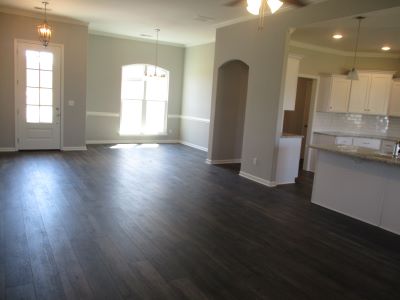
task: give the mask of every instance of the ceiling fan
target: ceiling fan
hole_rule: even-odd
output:
[[[273,15],[278,10],[285,4],[299,7],[303,7],[309,4],[305,0],[232,0],[224,5],[226,6],[232,7],[237,6],[243,6],[247,4],[247,9],[251,14],[260,16],[259,21],[259,25],[258,29],[261,30],[263,29],[264,21],[264,16],[268,7]]]

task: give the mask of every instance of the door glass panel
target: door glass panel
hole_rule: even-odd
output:
[[[26,103],[29,105],[39,105],[39,88],[33,88],[27,87],[26,92]]]
[[[37,70],[27,69],[27,73],[26,84],[28,87],[39,87],[39,71]]]
[[[27,105],[26,110],[26,119],[28,123],[39,123],[39,106]]]
[[[40,123],[52,123],[52,116],[53,118],[52,110],[52,106],[40,106],[40,119],[39,117]]]
[[[26,67],[29,69],[39,69],[39,63],[40,59],[39,52],[37,51],[33,51],[30,50],[26,51]]]
[[[40,105],[52,105],[52,89],[41,88],[40,91]]]
[[[52,71],[42,71],[41,69],[40,74],[40,87],[51,88],[52,88]]]
[[[49,52],[45,52],[26,50],[26,67],[27,65],[26,74],[26,122],[31,123],[52,123],[53,121],[53,75],[52,68],[53,70],[53,54]]]
[[[48,52],[40,52],[40,69],[43,70],[52,70],[53,68],[53,54]]]

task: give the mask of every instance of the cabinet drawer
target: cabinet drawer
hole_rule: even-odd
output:
[[[395,142],[393,141],[384,141],[386,140],[382,141],[381,152],[391,154],[393,153],[394,145],[395,147]]]
[[[353,138],[351,137],[336,137],[335,142],[336,145],[353,145]]]
[[[381,141],[377,139],[359,138],[354,138],[353,141],[353,145],[356,146],[361,147],[368,148],[376,150],[380,150],[381,146]]]

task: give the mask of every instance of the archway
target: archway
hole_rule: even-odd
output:
[[[211,152],[211,161],[216,164],[221,163],[241,163],[245,116],[249,71],[249,66],[243,62],[238,60],[233,60],[222,65],[218,70],[218,77],[213,132],[213,140]]]

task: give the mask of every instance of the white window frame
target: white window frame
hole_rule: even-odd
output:
[[[149,64],[131,64],[122,66],[121,75],[121,95],[120,100],[121,98],[120,117],[120,128],[119,132],[120,136],[166,136],[168,131],[168,114],[169,92],[169,71],[160,67]],[[125,78],[123,78],[123,69],[126,67],[130,67],[133,66],[144,66],[143,80],[144,82],[143,89],[144,87],[143,95],[143,99],[123,99],[123,86]],[[123,109],[124,101],[142,101],[142,114],[141,133],[133,133],[125,132],[121,131],[122,123]],[[167,97],[166,101],[158,100],[154,100],[148,99],[146,94],[147,90],[147,81],[145,77],[145,73],[147,74],[148,67],[154,68],[161,73],[165,73],[167,77],[165,77],[168,82],[167,93]],[[157,133],[147,133],[143,131],[146,125],[147,101],[157,101],[165,103],[164,122],[164,131]]]

